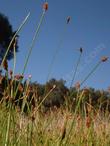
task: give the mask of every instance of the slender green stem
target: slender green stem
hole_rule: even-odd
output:
[[[16,55],[15,44],[14,47],[14,55],[13,68],[13,80],[14,78],[15,71],[16,63]]]
[[[5,146],[9,146],[9,135],[11,123],[11,107],[8,108],[10,108],[8,118],[7,125],[6,138],[5,142]],[[11,106],[11,105],[10,104],[10,106]]]
[[[64,125],[65,133],[64,130],[59,141],[58,146],[61,146],[65,137],[66,133],[66,129],[68,121],[67,118],[64,123]]]
[[[0,67],[1,69],[3,64],[3,63],[6,58],[10,48],[15,38],[21,30],[27,21],[30,15],[30,11],[23,21],[16,32],[11,40],[6,52],[3,59],[1,64]]]
[[[66,137],[65,145],[67,145],[68,139],[69,141],[69,136],[73,128],[76,116],[81,102],[82,98],[84,94],[84,92],[82,92],[78,100],[78,102],[76,106],[76,108],[74,113],[74,117],[71,124],[70,128]]]
[[[57,55],[59,52],[62,46],[64,39],[67,28],[66,25],[67,27],[67,23],[64,27],[64,30],[61,36],[61,38],[59,42],[58,47],[56,49],[51,61],[48,71],[48,73],[46,81],[48,81],[50,78],[50,76],[52,72],[53,66],[55,62]]]
[[[44,10],[41,16],[40,21],[34,35],[32,41],[31,46],[30,46],[28,54],[25,61],[23,70],[22,74],[24,74],[26,68],[29,60],[29,58],[32,52],[32,50],[34,46],[39,33],[41,25],[43,21],[43,19],[45,15],[45,11]]]
[[[81,52],[79,58],[80,59],[78,59],[74,73],[72,79],[70,86],[70,88],[71,88],[74,82],[75,77],[78,69],[78,65],[79,66],[82,54]]]
[[[37,108],[38,111],[39,108],[45,100],[53,91],[56,87],[56,86],[52,88],[43,99],[39,104]]]
[[[87,79],[93,74],[91,73],[95,73],[93,72],[98,68],[101,63],[101,61],[99,61],[96,65],[91,71],[85,78],[81,83],[80,86],[82,86]]]
[[[30,146],[32,145],[32,141],[33,131],[33,121],[31,121],[30,126]]]
[[[34,46],[39,33],[40,28],[43,21],[43,19],[45,15],[45,11],[44,10],[41,16],[40,21],[38,25],[32,40],[32,42],[29,49],[28,56],[27,54],[26,58],[23,69],[22,74],[23,76],[26,69],[29,59],[30,56],[32,52],[32,50]],[[19,83],[16,90],[15,95],[16,96],[18,89],[19,85],[22,81],[22,78],[19,82]]]

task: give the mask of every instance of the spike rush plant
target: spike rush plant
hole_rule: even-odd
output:
[[[83,51],[82,47],[81,49],[80,47],[80,54],[77,62],[76,67],[74,71],[74,73],[71,81],[70,88],[73,86],[74,81],[78,68],[78,67],[80,63],[81,58]]]
[[[31,54],[32,50],[34,46],[39,33],[40,29],[41,26],[46,12],[48,9],[48,4],[46,1],[43,5],[43,9],[41,17],[38,25],[33,37],[29,50],[28,55],[26,55],[26,59],[24,65],[23,71],[22,74],[24,74],[26,68],[29,60],[29,58]]]
[[[81,87],[87,79],[91,76],[102,63],[107,61],[108,59],[109,58],[105,56],[104,55],[94,67],[91,71],[84,79],[80,84]]]
[[[39,22],[37,26],[27,53],[24,64],[21,74],[15,74],[16,62],[16,51],[18,35],[23,28],[30,16],[29,12],[17,30],[13,35],[8,45],[4,56],[2,59],[0,68],[4,70],[5,76],[0,75],[0,93],[2,80],[5,85],[5,88],[3,92],[3,98],[0,102],[0,145],[9,146],[44,146],[59,146],[80,145],[78,146],[87,145],[95,145],[100,146],[105,145],[109,145],[110,138],[109,134],[110,130],[110,125],[106,125],[109,120],[109,118],[104,119],[103,117],[99,115],[98,110],[94,110],[94,106],[90,105],[92,108],[86,116],[86,110],[83,112],[81,107],[86,95],[90,94],[90,90],[86,88],[82,90],[81,89],[82,86],[96,70],[102,63],[107,61],[109,57],[103,56],[86,77],[82,80],[81,84],[79,81],[75,86],[75,95],[71,94],[73,98],[75,96],[74,100],[70,100],[76,103],[70,107],[71,111],[65,105],[65,100],[70,98],[68,94],[71,88],[72,89],[74,82],[80,63],[83,52],[83,48],[80,48],[78,58],[72,78],[71,83],[69,88],[65,86],[63,82],[59,82],[53,81],[49,82],[45,85],[39,85],[31,83],[31,74],[27,81],[23,84],[24,75],[33,49],[38,38],[45,15],[48,9],[48,3],[46,0],[43,4],[42,8],[43,10]],[[49,80],[54,62],[59,51],[61,49],[67,27],[71,20],[70,15],[66,20],[66,24],[58,46],[55,51],[49,70],[48,74],[47,81]],[[10,47],[13,55],[13,68],[9,72],[8,58],[8,54],[10,51]],[[60,97],[62,100],[60,105],[56,106],[57,98],[59,103]],[[34,90],[38,90],[32,94],[31,99],[28,104],[28,102],[30,95]],[[35,107],[30,105],[35,97]],[[20,94],[16,100],[16,97],[20,90]],[[92,111],[93,109],[95,112],[94,116]],[[19,105],[20,101],[22,103],[20,107]],[[102,92],[101,97],[104,96]],[[97,132],[101,131],[100,134]],[[49,101],[45,100],[49,99]],[[91,103],[87,103],[88,105]]]
[[[78,96],[78,100],[76,106],[74,114],[74,118],[73,119],[69,130],[68,131],[68,135],[67,133],[66,139],[64,144],[67,145],[69,138],[70,135],[75,123],[75,119],[78,112],[79,107],[80,109],[80,104],[84,97],[85,91],[84,89],[80,94],[76,95]],[[94,68],[93,66],[93,69],[91,71],[85,78],[81,83],[78,83],[78,88],[79,88],[86,82],[84,81],[88,81],[87,80],[96,70],[102,63],[107,61],[108,59],[108,57],[104,56],[103,56],[95,66]]]
[[[14,41],[16,37],[22,29],[25,24],[27,21],[30,15],[30,11],[28,14],[20,25],[18,29],[14,34],[9,44],[5,54],[1,63],[0,68],[2,68],[3,64],[4,60],[5,61],[11,46],[12,46],[12,44]]]
[[[11,46],[12,46],[13,42],[18,34],[20,32],[27,21],[30,15],[30,13],[28,13],[28,14],[25,18],[21,24],[18,29],[13,36],[10,42],[5,54],[3,58],[1,63],[0,68],[2,68],[2,67],[8,72],[8,65],[6,57],[7,57],[9,51]],[[9,108],[9,110],[7,122],[7,126],[5,140],[5,146],[8,146],[9,144],[9,135],[11,120],[11,114],[12,106],[10,103]],[[6,79],[7,78],[8,81],[8,73]],[[14,50],[14,55],[15,53],[15,48]],[[15,58],[15,55],[14,56]]]
[[[8,70],[8,65],[6,59],[7,56],[11,46],[12,46],[13,41],[15,40],[14,45],[13,43],[14,58],[13,72],[12,76],[13,74],[13,79],[14,81],[14,76],[16,61],[16,54],[15,50],[17,38],[16,38],[19,32],[20,32],[27,21],[30,15],[30,13],[28,13],[28,14],[21,24],[17,31],[15,33],[10,42],[5,54],[1,63],[0,68],[2,68],[2,65],[7,72]],[[31,45],[29,49],[28,56],[27,54],[26,59],[22,73],[22,77],[23,76],[28,62],[30,56],[35,43],[37,37],[39,33],[40,28],[43,21],[43,19],[45,15],[45,13],[48,9],[48,4],[46,1],[43,5],[43,11],[41,16],[40,21],[36,30],[33,38],[32,41]],[[11,123],[10,124],[11,120],[11,113],[12,107],[10,103],[10,108],[8,118],[7,125],[7,129],[5,141],[5,146],[8,146],[9,144],[9,134]],[[15,92],[14,91],[10,92],[13,94],[11,96],[13,97],[14,96],[15,98],[20,84],[21,83],[23,78],[20,78],[17,88]]]
[[[61,35],[60,40],[58,44],[58,47],[56,48],[51,61],[49,67],[46,81],[49,81],[52,71],[54,65],[57,55],[62,47],[62,45],[65,39],[65,35],[67,30],[67,26],[70,22],[71,21],[71,17],[69,15],[66,20],[66,25],[64,25],[64,29]]]
[[[43,9],[42,14],[40,18],[40,20],[37,27],[33,37],[32,40],[30,47],[28,50],[28,52],[25,58],[25,61],[22,73],[22,77],[24,75],[28,62],[32,52],[32,50],[34,46],[40,31],[40,28],[43,22],[44,16],[45,18],[45,13],[47,12],[48,8],[48,4],[46,1],[43,5]],[[19,86],[19,85],[22,81],[22,79],[21,79],[16,90],[15,95],[16,96]]]

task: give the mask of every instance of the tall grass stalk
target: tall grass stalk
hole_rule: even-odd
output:
[[[31,57],[32,50],[35,44],[35,43],[40,31],[40,28],[42,24],[45,14],[45,11],[43,11],[43,12],[40,19],[39,23],[36,30],[31,43],[28,53],[26,56],[26,58],[23,69],[22,74],[23,75],[27,66],[29,59],[30,55]]]
[[[61,146],[63,142],[64,138],[65,140],[66,134],[66,132],[67,128],[66,130],[67,126],[68,120],[66,116],[64,123],[64,124],[61,135],[59,142],[58,140],[58,145],[56,146]]]
[[[32,50],[35,44],[37,38],[39,34],[40,28],[42,24],[45,14],[45,11],[43,11],[42,16],[41,14],[40,20],[34,35],[32,41],[27,55],[26,56],[25,62],[24,65],[22,72],[22,74],[23,76],[26,69],[28,62],[32,52]],[[19,83],[15,92],[15,96],[16,96],[18,89],[19,85],[22,81],[22,78],[19,82]]]
[[[10,107],[8,115],[7,128],[5,142],[5,146],[9,146],[9,135],[11,124],[11,104],[10,102],[9,109]]]
[[[20,25],[18,29],[11,40],[6,52],[1,63],[0,68],[2,68],[3,62],[4,62],[6,58],[10,48],[14,40],[19,33],[20,32],[27,21],[30,15],[30,11],[27,16],[25,18]]]
[[[76,65],[76,67],[71,81],[70,88],[72,87],[74,82],[75,78],[78,68],[78,66],[79,66],[82,54],[81,51]]]
[[[102,62],[103,61],[99,61],[96,65],[91,71],[80,84],[81,87],[87,79],[93,74],[100,65]]]
[[[53,86],[53,87],[46,95],[42,100],[37,107],[37,111],[39,109],[42,104],[46,99],[53,91],[56,87],[57,86]]]
[[[55,50],[54,54],[50,63],[49,67],[46,81],[49,81],[52,71],[54,63],[55,63],[57,55],[62,47],[62,45],[65,39],[65,35],[67,30],[67,23],[64,27],[63,31],[61,35],[60,42],[59,40],[58,46]]]
[[[10,48],[14,40],[23,27],[27,21],[30,15],[30,11],[27,16],[25,18],[20,25],[18,29],[12,38],[8,47],[5,54],[1,63],[0,68],[2,68],[4,61],[5,61]],[[7,127],[5,139],[5,146],[8,146],[9,144],[9,135],[11,124],[11,117],[12,111],[12,107],[11,103],[12,105],[11,100],[9,104],[8,107],[9,105],[9,110],[7,123]],[[14,48],[14,60],[13,73],[15,69],[16,59],[15,47],[15,45]],[[8,85],[8,89],[9,88],[8,77],[8,70],[6,70],[6,77]],[[11,99],[13,96],[13,91],[11,91]]]
[[[33,121],[34,123],[33,119],[31,119],[30,128],[30,132],[29,139],[30,137],[30,142],[29,146],[32,146],[32,142],[33,134],[33,125],[34,127]]]
[[[16,43],[15,45],[16,42],[15,41],[13,48],[14,54],[13,67],[13,81],[14,79],[15,70],[16,64],[16,52],[15,47]]]
[[[84,93],[83,91],[79,97],[75,110],[73,119],[70,127],[68,131],[68,134],[66,135],[66,139],[64,144],[67,145],[69,138],[70,135],[72,131],[73,127],[75,123],[75,119],[79,108],[80,106],[80,104],[82,100]]]

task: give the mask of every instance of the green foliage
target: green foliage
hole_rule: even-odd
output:
[[[13,31],[12,25],[10,23],[7,17],[2,14],[0,14],[0,62],[1,62],[5,54],[10,42],[12,38],[16,32],[17,31]],[[15,40],[14,40],[10,47],[9,51],[7,55],[7,59],[9,60],[13,58],[13,46],[15,42]],[[18,50],[18,45],[16,41],[15,47],[16,53]]]

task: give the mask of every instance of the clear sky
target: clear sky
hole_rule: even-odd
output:
[[[59,48],[59,52],[57,54],[55,61],[53,65],[52,72],[50,75],[51,79],[53,77],[57,79],[64,78],[62,79],[67,80],[67,85],[69,85],[72,77],[72,72],[74,69],[79,56],[79,48],[81,47],[84,49],[77,75],[76,74],[75,82],[82,81],[96,64],[99,60],[101,56],[110,56],[110,0],[48,0],[49,8],[46,13],[45,18],[41,27],[40,32],[35,45],[32,51],[28,65],[25,74],[25,79],[30,73],[32,76],[32,80],[41,83],[45,83],[47,78],[49,68],[52,58],[55,53],[55,50]],[[15,0],[17,1],[9,0],[0,0],[0,12],[8,16],[9,20],[12,25],[15,31],[18,27],[29,11],[31,14],[28,21],[20,33],[19,44],[19,53],[17,54],[17,58],[16,73],[21,73],[23,68],[24,61],[34,33],[37,27],[40,17],[42,13],[42,5],[45,0]],[[85,82],[84,86],[90,86],[102,89],[102,88],[107,89],[110,84],[110,60],[100,66],[90,78]],[[70,24],[66,25],[66,20],[67,16],[71,16]],[[10,69],[13,65],[13,59],[10,63]]]

